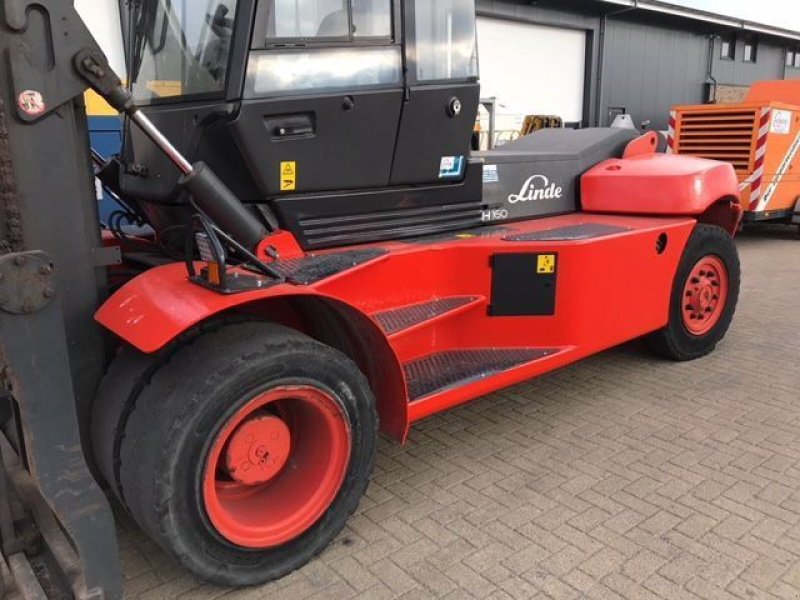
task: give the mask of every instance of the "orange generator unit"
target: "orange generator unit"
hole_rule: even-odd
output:
[[[734,166],[738,178],[741,203],[745,209],[745,222],[770,220],[800,224],[800,79],[755,82],[743,103],[726,105],[716,104],[677,106],[671,111],[668,134],[669,148],[672,152],[714,159],[730,163]]]

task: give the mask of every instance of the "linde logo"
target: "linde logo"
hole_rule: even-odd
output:
[[[508,197],[508,203],[513,204],[531,201],[551,199],[560,199],[563,195],[563,188],[558,186],[543,175],[533,175],[526,180],[518,194],[513,194]]]

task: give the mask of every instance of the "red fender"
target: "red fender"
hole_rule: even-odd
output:
[[[406,439],[409,425],[408,406],[404,376],[399,360],[380,327],[367,314],[341,300],[319,292],[312,287],[299,288],[288,284],[277,285],[266,289],[231,295],[220,294],[189,282],[184,263],[176,263],[149,270],[129,282],[100,307],[95,316],[98,322],[129,344],[147,354],[156,353],[190,329],[214,316],[236,310],[250,314],[265,314],[269,317],[269,301],[285,299],[314,298],[326,304],[354,329],[356,337],[369,346],[364,353],[370,356],[350,357],[357,362],[371,382],[377,400],[382,430],[399,440]]]
[[[583,210],[590,212],[618,214],[686,216],[709,216],[705,220],[721,225],[733,234],[742,216],[742,208],[739,202],[738,180],[731,164],[689,156],[658,154],[638,154],[631,152],[628,158],[607,160],[599,164],[583,175],[581,185]],[[722,211],[716,205],[721,202],[726,205]]]

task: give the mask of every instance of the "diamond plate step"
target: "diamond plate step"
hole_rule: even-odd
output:
[[[414,402],[432,394],[490,376],[557,353],[558,349],[498,349],[481,349],[450,351],[435,354],[407,363],[404,367],[410,401]]]
[[[302,285],[310,285],[346,271],[387,254],[386,250],[378,248],[363,249],[316,255],[310,255],[302,258],[281,260],[271,263],[271,266],[290,282]]]
[[[539,231],[507,236],[503,240],[510,242],[551,241],[572,241],[592,239],[610,235],[628,232],[631,228],[597,223],[585,223],[577,225],[569,226],[543,231]]]
[[[464,297],[454,297],[438,299],[423,303],[382,312],[373,315],[388,336],[410,328],[419,324],[481,300],[483,298],[476,296],[466,296]]]

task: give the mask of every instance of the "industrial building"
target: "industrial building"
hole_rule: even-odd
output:
[[[637,125],[649,121],[649,128],[666,129],[671,105],[721,101],[739,101],[754,80],[800,78],[800,32],[783,29],[661,2],[644,0],[557,0],[523,1],[477,0],[478,31],[483,97],[497,97],[498,130],[517,128],[525,114],[558,115],[566,123],[584,126],[609,125],[619,113],[629,113]]]
[[[573,126],[609,125],[619,113],[630,114],[635,124],[649,123],[649,128],[666,129],[670,106],[691,103],[741,101],[749,85],[757,80],[800,78],[800,32],[784,29],[652,0],[476,0],[482,90],[483,98],[495,98],[500,142],[517,134],[526,115],[552,115]],[[76,0],[76,4],[117,69],[124,72],[119,7],[115,1]],[[109,125],[101,123],[104,132]]]

